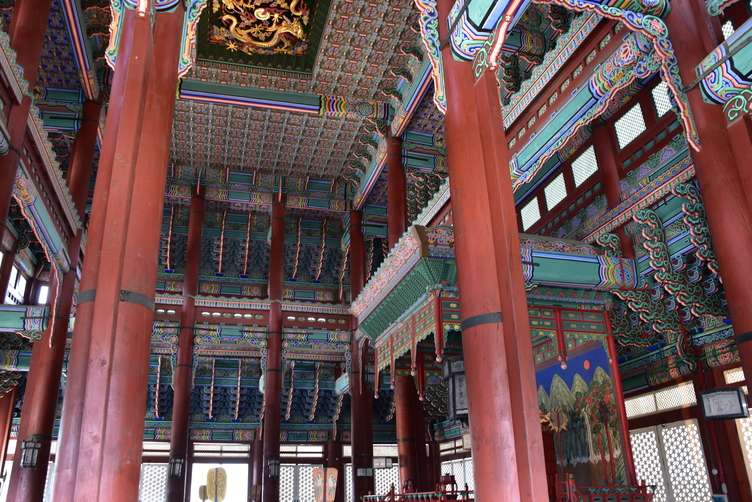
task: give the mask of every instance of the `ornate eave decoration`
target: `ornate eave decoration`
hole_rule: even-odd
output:
[[[411,312],[426,300],[427,291],[439,287],[453,286],[456,278],[453,230],[449,227],[431,227],[413,226],[393,249],[352,305],[351,312],[358,317],[360,331],[372,339],[377,339],[402,320],[406,312]],[[524,281],[548,286],[606,291],[636,288],[639,280],[634,261],[611,255],[602,249],[575,241],[567,241],[520,234],[520,250],[523,260]]]
[[[752,30],[752,21],[748,20],[745,24],[738,28],[730,38],[719,45],[704,58],[695,70],[698,77],[703,99],[707,103],[724,105],[724,111],[731,122],[740,116],[749,113],[752,109],[750,105],[750,88],[752,84],[752,72],[749,68],[750,49],[748,36]]]

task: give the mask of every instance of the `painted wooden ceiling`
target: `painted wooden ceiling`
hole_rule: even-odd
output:
[[[310,284],[348,284],[348,267],[340,243],[347,230],[346,212],[350,210],[359,184],[383,153],[383,128],[372,120],[380,108],[392,112],[402,106],[401,95],[420,73],[422,63],[413,49],[422,47],[418,27],[419,14],[412,0],[381,2],[334,0],[311,3],[304,64],[293,58],[299,50],[281,43],[278,53],[232,58],[233,50],[217,53],[216,34],[207,24],[227,7],[211,1],[204,12],[193,66],[179,83],[163,221],[163,241],[173,246],[162,250],[163,275],[180,271],[179,243],[184,238],[190,185],[200,176],[208,191],[202,262],[202,274],[211,274],[218,232],[229,229],[223,279],[246,276],[265,280],[268,248],[264,243],[269,221],[270,195],[282,186],[294,208],[289,210],[285,239],[293,250],[284,278]],[[78,26],[70,25],[70,6],[62,0],[54,0],[39,76],[37,97],[46,108],[50,135],[63,168],[76,132],[76,121],[86,94],[85,78],[80,70],[72,31],[80,31],[88,40],[84,51],[106,99],[113,74],[102,56],[109,40],[110,5],[105,0],[84,0],[79,6]],[[406,127],[403,163],[407,172],[409,215],[415,218],[447,176],[443,120],[432,99],[433,85],[424,89]],[[386,169],[378,171],[362,202],[372,256],[380,257],[381,238],[386,235]],[[316,99],[338,100],[367,113],[302,113],[300,109],[278,109],[237,102],[237,96],[272,94],[288,102]],[[539,30],[553,40],[550,15],[533,20],[532,27],[550,23]],[[13,4],[0,10],[7,25]],[[248,251],[253,247],[256,257],[249,272]],[[271,6],[294,10],[302,7],[292,3]],[[190,90],[195,97],[189,98],[181,90]],[[548,39],[543,50],[555,43]]]

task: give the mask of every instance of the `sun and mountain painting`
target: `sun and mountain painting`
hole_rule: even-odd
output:
[[[559,480],[564,480],[571,473],[577,486],[625,485],[626,481],[625,465],[623,459],[616,404],[607,354],[601,342],[592,342],[571,353],[564,369],[557,359],[536,368],[539,407],[544,435],[552,435],[556,461],[556,473]]]

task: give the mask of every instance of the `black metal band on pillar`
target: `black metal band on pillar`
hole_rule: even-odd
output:
[[[480,325],[494,323],[498,323],[502,322],[502,316],[501,312],[490,312],[469,317],[461,321],[460,328],[461,326],[461,331]]]
[[[274,368],[268,368],[264,371],[269,372],[282,372],[282,369]]]
[[[398,438],[397,441],[400,442],[415,442],[416,440],[416,438]]]
[[[739,334],[735,336],[735,341],[737,345],[737,346],[747,342],[752,341],[752,331],[748,332],[747,332]]]
[[[91,289],[84,291],[80,292],[77,297],[77,304],[81,304],[87,302],[94,301],[96,298],[96,289]]]
[[[151,310],[154,310],[155,300],[152,298],[144,294],[132,291],[126,290],[120,290],[120,301],[125,302],[137,304],[145,307]]]

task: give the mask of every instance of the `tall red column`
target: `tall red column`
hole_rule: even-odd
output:
[[[362,211],[350,211],[350,247],[349,251],[350,265],[350,282],[351,300],[354,301],[362,290],[365,285],[366,270],[365,257],[365,244],[362,229]]]
[[[728,124],[727,130],[731,144],[734,150],[734,157],[737,159],[748,159],[752,158],[752,116],[745,114]],[[745,169],[742,168],[740,172],[745,194],[752,194],[752,177],[747,174]],[[750,206],[752,209],[752,197],[749,197]],[[738,164],[744,166],[743,160]],[[743,4],[738,5],[743,6]]]
[[[519,242],[498,87],[494,71],[484,71],[476,84],[471,63],[455,61],[448,46],[442,52],[447,100],[447,111],[444,119],[453,208],[456,260],[461,298],[461,323],[472,442],[476,501],[542,501],[548,499],[533,359]],[[446,19],[452,6],[452,0],[438,0],[439,19]],[[446,38],[446,25],[441,22],[441,39]]]
[[[19,430],[19,447],[21,441],[34,439],[43,443],[39,454],[37,467],[33,469],[22,469],[20,465],[21,454],[16,455],[9,483],[8,496],[10,500],[18,501],[41,502],[44,497],[44,488],[48,465],[56,409],[58,400],[59,386],[66,340],[67,320],[55,314],[54,325],[46,330],[42,340],[34,343]],[[75,277],[75,272],[70,272],[63,278],[63,286],[60,291],[60,309],[70,311],[74,283],[68,278]],[[51,280],[51,291],[57,291],[57,278]],[[55,304],[57,293],[50,296],[50,306]]]
[[[415,413],[412,422],[413,422],[414,436],[416,440],[416,449],[419,471],[419,479],[416,488],[420,491],[432,491],[436,486],[430,481],[430,468],[426,445],[426,434],[425,417],[423,403],[418,396],[416,387],[413,399]],[[412,384],[415,385],[415,379]]]
[[[363,380],[365,370],[362,366],[363,355],[357,340],[353,339],[351,346],[351,357],[352,363],[350,387],[351,405],[351,439],[353,483],[352,502],[359,502],[361,497],[374,491],[374,479],[372,475],[367,475],[368,469],[373,469],[373,420],[372,399],[369,391]],[[350,216],[350,250],[349,248],[351,295],[353,299],[357,298],[365,284],[365,249],[362,231],[362,213],[358,211],[351,211]],[[363,347],[367,358],[368,343],[364,343]],[[357,320],[353,319],[353,329],[357,328]],[[362,475],[364,468],[367,474]],[[361,475],[357,475],[360,469]]]
[[[418,417],[416,407],[417,391],[413,377],[409,375],[399,375],[394,378],[396,432],[398,445],[400,484],[402,489],[409,480],[417,491],[422,491],[426,489],[421,474],[421,467],[419,452],[420,443],[425,448],[424,438],[419,438],[418,433],[420,428],[416,422]],[[397,371],[394,367],[391,371]]]
[[[617,150],[614,135],[609,125],[601,125],[594,128],[592,133],[594,150],[602,177],[607,200],[609,208],[613,208],[619,205],[621,201],[621,197],[620,176],[618,166],[614,155]],[[633,240],[626,232],[623,226],[619,226],[614,232],[620,239],[622,255],[624,258],[635,259],[635,254]]]
[[[279,502],[279,466],[275,477],[270,476],[270,462],[279,465],[280,455],[280,424],[282,381],[282,361],[281,357],[282,335],[282,311],[280,301],[283,296],[285,209],[286,197],[280,192],[275,197],[272,209],[272,229],[268,286],[270,299],[274,302],[270,305],[266,370],[265,375],[266,382],[263,432],[264,450],[263,477],[263,502]]]
[[[17,389],[15,385],[10,391],[4,394],[0,400],[0,476],[5,475],[5,462],[7,454],[7,447],[10,436],[13,414],[15,404]]]
[[[71,197],[80,217],[83,221],[88,197],[94,156],[95,152],[101,107],[101,101],[86,100],[83,105],[81,124],[71,149],[71,156],[69,164],[67,183]]]
[[[10,46],[16,53],[16,61],[23,70],[23,75],[30,91],[35,87],[52,0],[26,0],[14,6],[9,32]],[[12,148],[8,154],[0,157],[0,224],[4,227],[7,219],[13,192],[20,151],[23,145],[32,98],[26,95],[20,103],[12,101],[8,118],[7,127]]]
[[[440,480],[440,465],[441,461],[440,456],[439,443],[432,439],[428,444],[428,459],[429,481],[431,489],[435,489]]]
[[[256,440],[253,445],[252,472],[252,490],[263,485],[263,440]],[[260,496],[253,496],[253,490],[249,499],[252,502],[262,502]]]
[[[344,502],[345,486],[344,464],[343,464],[342,459],[343,451],[341,442],[334,438],[326,443],[326,456],[325,467],[330,468],[336,468],[338,472],[338,480],[336,488],[334,502]]]
[[[12,269],[13,268],[16,255],[16,244],[14,243],[14,247],[10,250],[3,252],[3,258],[2,263],[0,266],[0,304],[5,304],[10,277]],[[5,223],[0,223],[0,227],[5,231]],[[3,221],[7,221],[7,218]]]
[[[389,136],[387,140],[387,175],[388,179],[387,194],[388,199],[387,203],[389,244],[390,248],[394,247],[407,229],[408,224],[407,205],[407,192],[406,177],[402,161],[402,138]]]
[[[100,260],[95,285],[96,291],[83,291],[85,298],[95,296],[88,356],[85,366],[77,369],[86,371],[80,436],[67,443],[78,449],[73,500],[133,500],[137,499],[145,407],[143,392],[147,384],[153,305],[164,191],[174,105],[174,96],[184,9],[180,5],[173,13],[156,16],[149,11],[144,18],[126,8],[122,29],[115,80],[124,79],[119,83],[122,92],[114,101],[122,100],[115,108],[120,112],[108,117],[107,128],[116,132],[104,138],[115,144],[104,145],[100,165],[112,163]],[[152,57],[154,45],[159,46],[159,52]]]
[[[30,90],[34,88],[42,52],[52,0],[30,0],[19,3],[14,9],[9,30],[10,46],[16,53],[16,60],[24,72],[24,77]],[[7,221],[15,183],[19,154],[23,144],[32,98],[24,95],[22,102],[11,102],[7,127],[12,148],[6,156],[0,156],[0,229],[1,238]],[[0,271],[0,303],[5,303],[8,281],[15,254],[6,251]]]
[[[91,332],[98,270],[102,257],[102,248],[107,220],[106,213],[118,134],[118,127],[123,106],[123,99],[119,99],[124,93],[127,82],[125,70],[114,76],[110,95],[116,98],[110,100],[107,111],[107,119],[97,172],[91,212],[88,224],[86,254],[83,264],[76,309],[76,320],[69,357],[68,370],[59,435],[55,466],[55,482],[54,495],[55,501],[68,502],[73,501],[75,490],[75,483],[81,436],[84,400],[86,393],[87,371],[91,338]],[[81,128],[87,127],[88,121],[84,121]]]
[[[735,158],[735,146],[730,140],[722,107],[705,103],[702,99],[700,88],[697,86],[686,92],[702,146],[701,152],[691,151],[698,182],[703,198],[709,227],[723,282],[724,289],[736,337],[737,346],[747,380],[752,385],[752,337],[752,283],[748,280],[752,269],[752,214],[748,197],[744,190],[745,184],[749,184],[750,174],[748,167],[749,157]],[[702,3],[691,0],[676,0],[666,21],[679,65],[681,75],[684,82],[692,82],[695,78],[694,68],[713,48],[715,43],[705,21],[707,14]]]
[[[608,311],[604,311],[604,316],[606,320],[607,332],[607,341],[609,361],[614,387],[614,392],[617,402],[617,407],[619,431],[623,446],[623,455],[627,476],[627,482],[631,485],[636,485],[641,481],[637,479],[633,458],[631,444],[631,439],[628,420],[625,406],[623,389],[618,360],[615,340]]]
[[[12,499],[22,501],[39,501],[43,499],[49,459],[49,442],[52,437],[57,407],[61,373],[78,266],[82,230],[68,240],[68,253],[71,259],[70,271],[58,280],[62,280],[61,294],[57,310],[52,312],[54,321],[44,340],[33,345],[32,362],[27,385],[27,395],[32,395],[34,399],[25,399],[22,413],[19,438],[23,440],[34,437],[42,439],[44,445],[40,453],[37,469],[20,469],[20,455],[16,456],[9,491]],[[95,149],[97,126],[80,128],[73,146],[69,174],[67,181],[74,206],[83,220]],[[84,107],[83,122],[98,121],[100,106],[95,102],[87,102]],[[56,304],[54,297],[50,305]]]
[[[180,476],[168,476],[167,502],[181,502],[187,489],[186,480],[189,428],[190,400],[192,384],[192,371],[194,336],[194,326],[196,314],[195,296],[198,292],[198,283],[205,200],[203,187],[197,185],[193,190],[190,212],[185,265],[183,280],[183,292],[184,298],[181,313],[180,331],[178,347],[177,364],[174,372],[173,381],[174,394],[172,416],[172,425],[170,447],[170,461],[183,461],[183,469]]]

